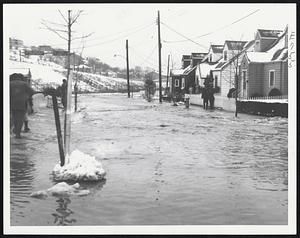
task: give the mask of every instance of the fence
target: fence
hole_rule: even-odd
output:
[[[288,99],[288,95],[283,95],[279,96],[272,96],[256,97],[239,97],[239,100],[249,100],[253,101],[258,100],[271,100],[275,99],[273,100],[278,99]]]

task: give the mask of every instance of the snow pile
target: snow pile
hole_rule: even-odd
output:
[[[66,196],[75,195],[82,196],[87,195],[91,192],[88,190],[79,190],[80,186],[78,183],[77,183],[73,185],[69,185],[65,182],[61,182],[59,183],[58,183],[52,187],[46,190],[36,191],[38,192],[34,192],[29,196],[37,198],[43,198],[49,196],[47,195],[58,196]]]
[[[104,169],[102,168],[102,164],[94,157],[83,153],[78,150],[74,150],[69,157],[66,157],[66,161],[70,161],[61,167],[59,163],[54,167],[53,172],[54,179],[57,181],[96,181],[104,179],[106,173]]]

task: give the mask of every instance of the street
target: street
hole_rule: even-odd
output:
[[[55,184],[51,177],[52,171],[59,158],[53,110],[46,107],[46,100],[40,95],[35,96],[34,103],[35,114],[29,117],[30,133],[22,133],[23,138],[18,140],[11,133],[10,142],[10,153],[11,225],[175,225],[286,225],[288,220],[288,119],[277,117],[268,118],[241,114],[236,119],[233,113],[216,110],[205,110],[201,107],[191,106],[188,110],[182,105],[174,106],[170,103],[148,102],[137,94],[128,99],[126,94],[94,94],[80,95],[78,99],[79,111],[72,114],[71,135],[71,150],[78,149],[99,159],[107,173],[105,181],[94,183],[79,183],[92,192],[85,196],[54,197],[50,196],[44,199],[30,198],[32,192],[49,188]]]

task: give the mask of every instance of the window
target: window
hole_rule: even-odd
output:
[[[272,87],[274,86],[275,80],[275,71],[274,70],[270,70],[269,73],[269,86]]]
[[[227,51],[224,51],[224,61],[227,61]]]
[[[212,54],[210,54],[210,56],[209,61],[212,62]]]
[[[185,88],[185,78],[182,78],[182,88]]]
[[[218,77],[219,76],[215,75],[215,87],[219,86],[218,85]]]
[[[179,79],[175,79],[175,87],[179,87]]]
[[[246,72],[248,71],[244,70],[242,72],[243,88],[245,91],[246,88]]]

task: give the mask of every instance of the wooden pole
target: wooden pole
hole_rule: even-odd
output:
[[[127,84],[128,98],[130,98],[130,91],[129,76],[129,64],[128,49],[128,40],[126,40],[126,55],[127,69]]]
[[[157,20],[158,28],[158,48],[159,64],[159,102],[162,103],[162,84],[161,67],[161,46],[160,25],[160,13],[158,10],[158,16]]]
[[[170,55],[168,55],[168,59],[167,72],[167,81],[166,86],[168,89],[168,84],[169,70],[169,65]]]
[[[237,109],[238,105],[237,104],[238,90],[238,76],[239,75],[235,74],[235,90],[236,88],[235,93],[235,100],[236,106],[235,113],[235,117],[237,117]]]
[[[54,112],[56,126],[56,130],[57,134],[58,143],[60,158],[60,165],[63,166],[64,166],[65,162],[65,158],[63,146],[62,136],[61,132],[61,128],[59,114],[57,99],[55,95],[52,95],[53,108]]]

